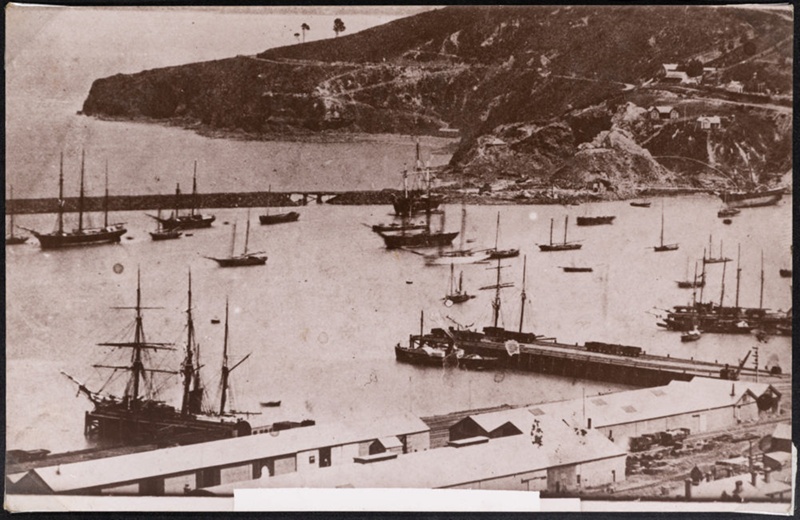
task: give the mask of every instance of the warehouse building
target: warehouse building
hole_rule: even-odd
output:
[[[428,426],[419,419],[408,414],[392,417],[384,417],[362,423],[318,425],[276,432],[266,435],[255,435],[54,466],[35,468],[22,475],[12,475],[6,481],[8,493],[46,494],[57,493],[81,494],[170,495],[183,494],[197,488],[295,472],[304,474],[319,468],[353,463],[355,458],[375,456],[387,452],[395,456],[429,449],[430,435]]]
[[[620,447],[628,449],[630,438],[645,434],[686,427],[691,433],[724,430],[743,422],[756,421],[761,413],[778,411],[781,394],[771,385],[737,381],[733,382],[706,378],[695,378],[688,382],[674,380],[667,386],[634,390],[532,406],[527,409],[535,416],[545,416],[563,419],[573,426],[598,430]],[[470,417],[475,423],[490,425],[494,432],[508,412],[502,411]],[[450,432],[458,437],[463,435],[457,427]],[[467,424],[459,428],[475,428]]]
[[[206,488],[196,491],[198,495],[232,496],[234,489],[253,488],[285,488],[300,487],[323,488],[400,488],[547,491],[551,493],[578,493],[582,488],[609,485],[624,480],[626,452],[596,431],[575,429],[556,419],[535,417],[526,410],[518,409],[511,420],[516,428],[524,432],[500,438],[474,437],[453,443],[448,447],[416,453],[388,460],[327,468],[306,475],[290,474]]]

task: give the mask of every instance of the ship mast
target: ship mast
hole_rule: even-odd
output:
[[[567,242],[567,238],[568,220],[568,216],[569,215],[565,216],[565,222],[564,239],[564,243],[566,246]]]
[[[526,285],[526,265],[527,257],[525,254],[523,262],[523,275],[522,284],[521,301],[521,305],[519,325],[519,332],[522,333],[523,325],[524,313],[526,298],[526,293],[525,289]],[[499,213],[498,218],[499,220]]]
[[[553,232],[554,220],[555,219],[551,218],[550,231],[550,242],[549,240],[551,247],[553,244]]]
[[[198,399],[201,389],[199,377],[199,350],[195,343],[195,332],[193,323],[192,306],[192,283],[191,270],[189,270],[188,278],[189,282],[188,288],[187,321],[187,339],[185,351],[185,355],[182,367],[183,379],[183,395],[181,411],[182,414],[195,413],[200,413],[200,400]],[[195,360],[195,350],[197,355]]]
[[[194,163],[193,184],[191,204],[191,216],[195,216],[195,209],[197,204],[196,200],[197,196],[197,174],[196,176],[197,168],[197,162],[195,159]]]
[[[235,255],[235,246],[236,232],[237,224],[235,221],[232,227],[232,232],[233,230],[230,249],[230,256],[232,259]]]
[[[700,287],[699,301],[702,305],[703,299],[704,289],[706,277],[706,250],[704,249],[703,253],[703,257],[701,277],[703,283]]]
[[[763,249],[761,252],[761,262],[760,285],[760,290],[759,309],[763,309],[763,304],[764,282],[764,262]]]
[[[696,295],[697,297],[697,260],[695,263],[694,271],[693,286],[692,284],[693,289],[692,308],[694,309],[696,308],[697,300]],[[702,292],[702,287],[701,290]]]
[[[174,375],[178,372],[158,369],[152,369],[144,367],[142,357],[144,350],[173,350],[168,343],[155,343],[146,341],[143,327],[142,310],[156,308],[152,307],[141,307],[141,293],[140,272],[137,271],[137,294],[135,307],[114,307],[118,309],[131,309],[136,311],[134,338],[132,342],[117,342],[99,343],[98,346],[107,346],[119,348],[131,348],[131,366],[92,365],[97,368],[105,368],[131,371],[132,375],[125,392],[125,398],[128,409],[135,411],[138,407],[140,398],[140,382],[146,382],[147,372],[165,373]]]
[[[497,217],[496,233],[495,248],[495,252],[497,252],[498,248],[499,238],[499,234],[500,216],[500,212],[498,212]]]
[[[181,193],[180,188],[180,184],[176,183],[175,205],[175,211],[174,218],[177,220],[179,216],[179,212],[180,198]]]
[[[249,236],[250,226],[250,212],[248,208],[247,216],[246,231],[246,235],[243,255],[246,256],[248,251]]]
[[[219,414],[221,417],[224,413],[227,397],[227,393],[229,386],[229,376],[232,371],[243,363],[251,355],[248,354],[232,367],[228,368],[228,358],[227,354],[228,348],[229,326],[229,308],[227,298],[226,300],[226,312],[224,338],[223,353],[221,376],[221,382],[220,403]]]
[[[739,305],[739,296],[740,282],[741,270],[740,263],[741,247],[739,243],[737,254],[737,270],[736,289],[735,306],[738,313]]]
[[[108,228],[108,218],[109,202],[108,179],[108,161],[106,158],[105,167],[105,186],[104,209],[104,227]]]
[[[662,200],[662,204],[661,221],[660,242],[660,246],[663,247],[664,243],[663,239],[664,235],[664,211],[663,198]]]
[[[427,194],[426,201],[426,228],[428,232],[430,232],[431,218],[431,185],[430,174],[429,169],[426,168],[426,186],[427,184],[426,193]]]
[[[14,236],[14,212],[13,208],[10,212],[10,234],[13,239]],[[10,200],[13,201],[13,186],[10,186]]]
[[[78,233],[82,232],[84,201],[84,172],[85,152],[82,150],[81,167],[80,186],[78,207],[79,213],[79,218]]]
[[[63,236],[63,212],[65,203],[63,193],[63,186],[64,182],[63,171],[63,152],[61,152],[60,159],[59,191],[58,206],[58,234]]]
[[[721,291],[720,302],[719,306],[722,307],[723,305],[724,296],[725,288],[725,277],[727,262],[723,262],[722,280],[721,283]]]

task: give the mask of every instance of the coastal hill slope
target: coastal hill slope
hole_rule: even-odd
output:
[[[708,94],[653,85],[664,63],[697,63],[715,68],[716,84],[758,78],[760,89],[791,94],[791,81],[792,21],[786,13],[750,9],[661,6],[534,6],[462,7],[452,6],[415,15],[351,35],[268,50],[259,54],[96,79],[82,109],[86,115],[178,124],[206,132],[231,132],[257,139],[319,132],[436,133],[442,127],[457,128],[463,137],[451,165],[478,175],[499,174],[498,165],[511,163],[547,180],[564,168],[603,132],[619,129],[634,145],[615,148],[641,158],[616,161],[623,170],[647,164],[651,182],[675,182],[665,167],[696,180],[709,173],[695,163],[655,159],[682,145],[655,126],[624,129],[613,121],[618,110],[630,103],[640,108],[695,99],[693,116],[731,110],[739,100],[727,100],[724,106]],[[692,160],[717,165],[718,170],[785,172],[790,160],[790,125],[768,110],[752,106],[746,117],[761,129],[754,144],[744,132],[715,136],[716,141],[705,147],[694,146]],[[485,153],[510,126],[517,125],[519,139]],[[763,148],[770,142],[782,152],[767,158]],[[684,128],[679,141],[699,138]]]

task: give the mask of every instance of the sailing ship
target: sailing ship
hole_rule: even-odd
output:
[[[697,261],[695,264],[695,274],[692,280],[685,279],[685,280],[676,281],[678,287],[683,289],[696,288],[704,287],[706,274],[705,267],[705,263],[703,263],[702,271],[700,275],[699,280],[697,274]],[[688,257],[687,259],[687,279],[688,277]],[[705,249],[704,251],[704,257],[705,255]]]
[[[648,208],[652,205],[651,201],[643,200],[641,201],[634,201],[630,202],[630,206],[635,207]]]
[[[734,208],[744,208],[768,206],[777,204],[781,199],[785,192],[785,187],[770,189],[759,189],[748,191],[730,191],[721,193],[720,197],[727,206]]]
[[[460,272],[457,285],[455,282],[454,269],[454,264],[451,263],[450,277],[448,293],[446,295],[443,299],[445,306],[449,307],[455,304],[462,303],[474,298],[476,297],[467,293],[463,288],[463,272]]]
[[[300,215],[298,212],[293,211],[275,214],[271,214],[268,207],[265,215],[259,215],[259,221],[261,225],[271,225],[283,223],[293,222],[298,220]],[[269,191],[271,195],[271,185]]]
[[[486,250],[489,255],[489,259],[493,260],[516,257],[519,256],[519,249],[508,249],[502,250],[498,249],[499,236],[500,222],[500,212],[498,212],[497,217],[496,236],[495,245],[493,249]]]
[[[568,216],[565,217],[564,241],[560,244],[553,244],[553,227],[554,223],[552,217],[550,224],[550,237],[549,244],[538,244],[538,246],[542,252],[548,252],[572,250],[577,250],[582,248],[582,244],[575,242],[571,243],[567,241],[568,219]]]
[[[712,257],[712,249],[711,251],[712,243],[712,237],[710,234],[709,239],[708,257],[706,257],[704,253],[703,262],[704,264],[708,264],[723,263],[730,262],[731,259],[723,256],[723,243],[724,242],[720,241],[720,257]]]
[[[574,273],[593,272],[593,268],[591,267],[569,266],[561,266],[562,270],[566,273]]]
[[[736,297],[734,306],[724,306],[725,286],[725,278],[727,263],[723,263],[721,290],[719,304],[703,301],[703,290],[701,286],[699,300],[694,291],[692,302],[688,305],[681,305],[673,307],[657,325],[669,330],[685,332],[697,327],[701,332],[728,333],[740,334],[758,330],[766,334],[791,335],[792,323],[792,311],[782,312],[773,312],[763,307],[764,280],[763,258],[762,254],[761,283],[761,291],[758,308],[739,307],[739,292],[741,269],[737,264],[737,274]]]
[[[239,267],[265,265],[267,258],[263,251],[250,253],[248,250],[250,226],[250,214],[248,210],[244,248],[242,255],[235,255],[236,223],[233,224],[232,229],[231,252],[229,257],[225,258],[205,257],[217,262],[220,267]]]
[[[406,168],[403,171],[403,194],[393,200],[393,206],[396,216],[404,218],[408,218],[423,211],[435,211],[443,201],[442,197],[431,194],[429,188],[425,195],[420,189],[409,190],[408,185],[408,172]],[[429,178],[429,172],[428,168],[423,168],[420,156],[420,144],[418,138],[416,144],[415,178],[419,179],[423,173]]]
[[[679,244],[675,243],[671,244],[664,244],[664,208],[662,203],[661,225],[660,240],[660,245],[654,247],[654,252],[665,252],[678,250]]]
[[[584,226],[607,225],[612,224],[616,217],[614,216],[578,216],[577,219],[577,226]]]
[[[426,170],[427,180],[427,188],[428,192],[426,214],[425,228],[419,231],[409,232],[402,227],[399,231],[378,233],[384,241],[386,249],[411,248],[442,247],[450,244],[460,232],[445,232],[442,224],[442,230],[438,232],[431,231],[431,221],[432,205],[430,197],[430,174]],[[444,213],[442,217],[444,220]]]
[[[210,227],[215,220],[215,215],[205,215],[197,212],[197,161],[194,162],[193,185],[191,200],[189,215],[180,215],[179,210],[181,197],[180,184],[178,183],[176,187],[175,204],[174,212],[167,218],[162,218],[148,214],[152,218],[158,220],[165,229],[193,229],[206,228]]]
[[[10,234],[5,236],[5,241],[6,245],[18,245],[26,242],[29,237],[22,235],[15,235],[14,212],[14,207],[9,211],[10,215],[9,232]],[[13,201],[13,185],[10,188],[10,201]]]
[[[108,176],[106,167],[106,184],[104,204],[104,227],[85,227],[83,222],[85,198],[84,193],[85,156],[82,152],[81,163],[80,186],[78,205],[78,227],[70,231],[65,231],[63,218],[65,202],[63,194],[63,152],[60,161],[59,190],[57,228],[53,233],[41,233],[34,230],[29,230],[39,241],[42,249],[50,249],[120,242],[121,236],[127,232],[122,223],[108,224]]]
[[[489,259],[490,255],[487,251],[476,251],[466,248],[466,234],[467,212],[465,198],[462,197],[461,219],[460,242],[458,249],[445,251],[441,250],[437,253],[425,256],[426,265],[444,265],[456,263],[460,264],[477,263]]]
[[[160,219],[161,215],[161,211],[159,208],[158,215],[157,230],[149,233],[153,241],[161,241],[166,240],[177,239],[181,237],[182,233],[179,228],[165,229]]]
[[[130,376],[122,396],[93,391],[75,378],[62,371],[93,404],[93,411],[86,412],[84,432],[87,436],[119,440],[127,444],[143,442],[168,441],[196,442],[247,435],[251,434],[251,425],[241,418],[225,420],[218,416],[203,415],[202,400],[204,391],[199,374],[200,364],[198,347],[195,342],[192,318],[191,289],[191,273],[189,277],[189,303],[187,308],[188,334],[184,358],[179,371],[150,367],[150,354],[175,350],[173,344],[147,341],[143,324],[143,311],[155,308],[142,306],[141,276],[137,274],[136,303],[134,307],[116,307],[135,311],[133,341],[100,343],[99,345],[119,349],[131,349],[130,365],[116,365],[94,364],[96,368],[114,370],[108,381],[117,375],[118,371],[130,372]],[[181,375],[183,379],[182,403],[180,410],[159,400],[153,379],[156,374]]]

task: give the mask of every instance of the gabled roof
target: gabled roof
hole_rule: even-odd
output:
[[[37,468],[30,471],[47,484],[55,493],[105,486],[111,486],[155,476],[178,474],[204,468],[242,463],[258,459],[292,454],[313,449],[385,438],[391,436],[429,431],[429,427],[418,418],[408,415],[399,415],[345,425],[335,423],[304,427],[281,431],[277,435],[263,434],[188,445],[54,466]]]
[[[602,434],[591,429],[582,436],[560,421],[542,419],[540,423],[543,441],[541,446],[533,443],[528,435],[494,439],[482,444],[460,447],[448,447],[407,454],[395,459],[366,465],[338,465],[309,472],[288,474],[206,488],[205,490],[220,495],[231,495],[234,489],[267,487],[272,488],[304,487],[319,488],[351,487],[362,488],[447,488],[478,481],[612,457],[625,457],[626,451],[617,447]]]
[[[672,106],[653,106],[652,105],[651,110],[653,109],[657,110],[660,114],[669,114],[675,108]]]
[[[721,120],[719,116],[702,116],[697,118],[698,123],[699,122],[706,122],[710,124],[720,124]]]

